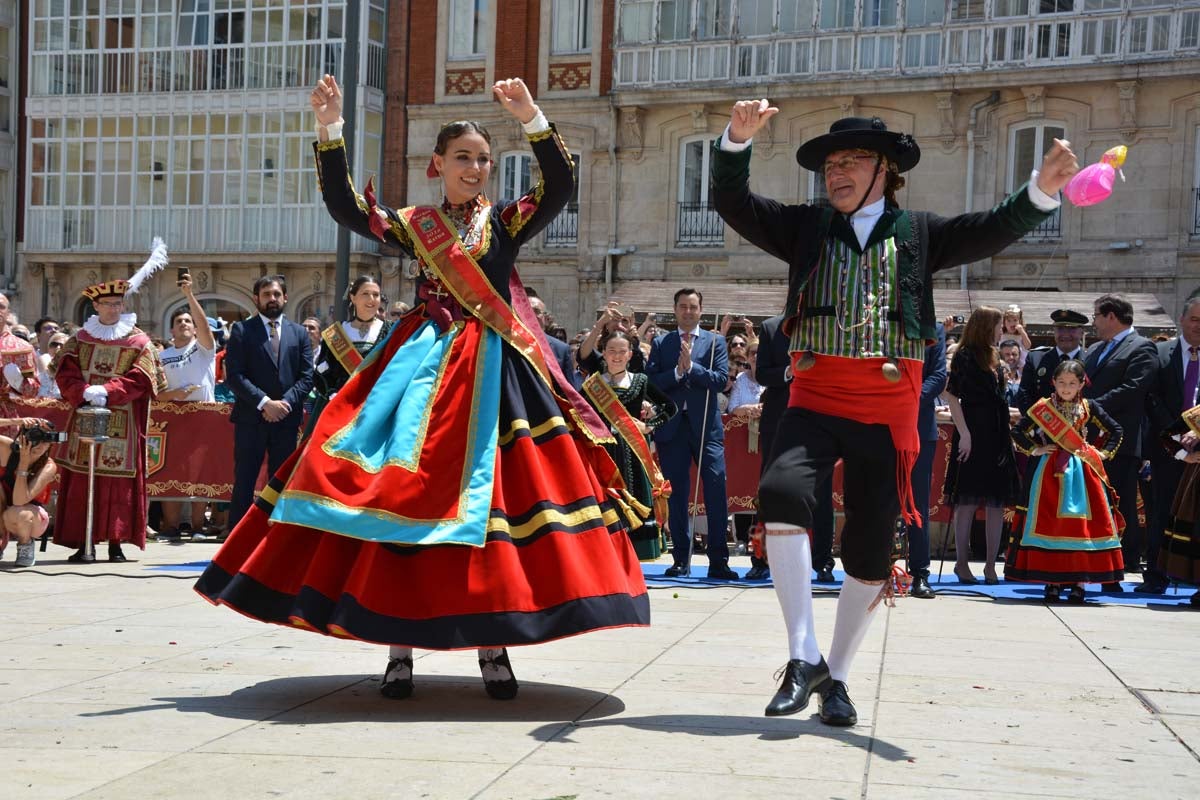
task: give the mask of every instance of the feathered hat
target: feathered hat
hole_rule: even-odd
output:
[[[138,292],[142,285],[152,276],[165,267],[168,262],[167,248],[163,240],[159,237],[155,237],[152,244],[152,251],[149,258],[137,272],[127,280],[121,279],[115,279],[89,286],[82,291],[82,295],[92,301],[109,297],[127,297]]]

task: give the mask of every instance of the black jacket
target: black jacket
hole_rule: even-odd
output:
[[[266,326],[259,315],[233,324],[225,355],[226,384],[233,392],[236,398],[230,421],[237,424],[267,424],[257,406],[264,396],[288,402],[292,410],[288,417],[276,424],[299,426],[303,415],[303,401],[313,387],[313,363],[311,343],[308,333],[302,326],[281,317],[279,363],[274,362]]]
[[[1116,455],[1138,457],[1142,456],[1141,439],[1142,420],[1145,413],[1146,397],[1155,383],[1157,360],[1157,351],[1152,341],[1132,332],[1124,338],[1102,362],[1098,360],[1108,343],[1104,341],[1097,341],[1088,348],[1084,360],[1089,382],[1084,389],[1084,396],[1097,401],[1110,416],[1114,418],[1125,434]]]

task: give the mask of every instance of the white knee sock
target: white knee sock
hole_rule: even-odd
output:
[[[871,607],[879,597],[883,587],[879,584],[868,584],[847,575],[840,591],[836,615],[835,628],[829,656],[827,660],[832,678],[843,682],[847,680],[851,663],[862,641],[875,612]]]
[[[769,564],[777,597],[781,606],[788,635],[790,659],[799,659],[811,664],[820,663],[821,656],[815,635],[812,602],[812,568],[811,545],[807,533],[781,533],[786,530],[799,531],[803,529],[767,522],[766,544]]]
[[[487,681],[503,681],[510,680],[513,676],[511,671],[502,665],[494,662],[493,660],[503,654],[505,648],[477,648],[478,658],[490,662],[482,667],[483,678]]]
[[[399,680],[411,680],[413,672],[411,668],[406,663],[397,663],[384,673],[384,684]],[[397,659],[411,658],[413,652],[411,647],[396,646],[389,646],[389,667]]]

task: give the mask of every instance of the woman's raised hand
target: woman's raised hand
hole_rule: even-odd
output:
[[[520,77],[497,81],[494,85],[492,90],[495,99],[512,115],[522,123],[528,123],[536,117],[538,109],[524,81]]]
[[[770,118],[779,112],[779,107],[770,106],[768,100],[764,99],[739,101],[734,104],[731,114],[729,137],[731,142],[740,144],[749,140],[763,127]]]
[[[326,125],[338,121],[342,116],[342,91],[333,75],[326,74],[318,81],[310,95],[310,103],[319,124]]]

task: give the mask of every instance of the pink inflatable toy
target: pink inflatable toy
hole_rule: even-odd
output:
[[[1125,179],[1121,169],[1127,154],[1127,147],[1122,145],[1112,148],[1105,152],[1099,163],[1089,165],[1078,172],[1065,187],[1064,194],[1076,206],[1090,206],[1106,200],[1112,192],[1115,176],[1119,173],[1123,183]]]

